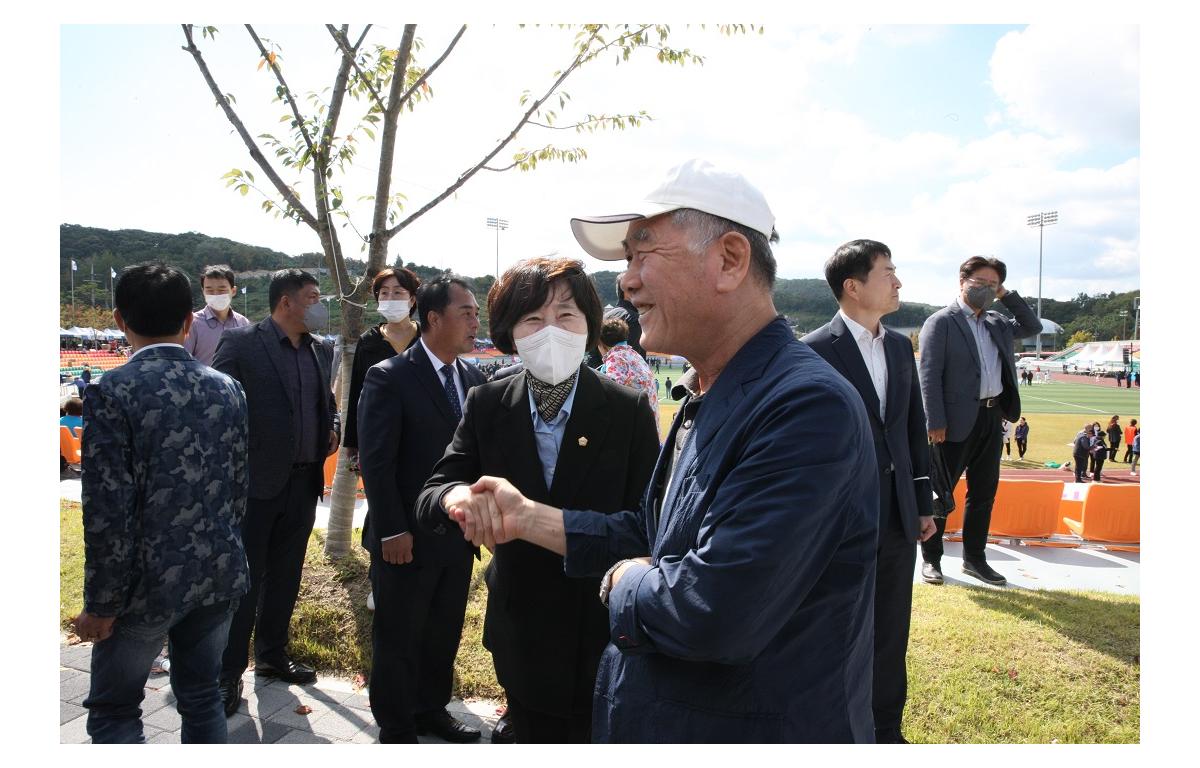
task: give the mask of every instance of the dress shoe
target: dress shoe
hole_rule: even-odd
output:
[[[881,730],[876,732],[876,744],[906,744],[910,743],[906,740],[898,729]]]
[[[433,735],[447,742],[456,743],[467,743],[476,741],[480,738],[481,732],[452,717],[446,710],[442,709],[435,712],[416,718],[416,730],[418,735]]]
[[[226,718],[230,717],[238,710],[240,703],[243,690],[243,680],[239,677],[231,679],[221,679],[219,682],[219,690]]]
[[[502,715],[501,715],[492,731],[491,739],[493,743],[515,743],[516,739],[511,717],[507,708]]]
[[[964,560],[962,568],[963,572],[976,578],[986,583],[994,585],[1002,585],[1006,584],[1006,578],[994,570],[985,561],[970,561]]]
[[[942,572],[940,568],[940,563],[923,562],[921,570],[921,574],[924,581],[929,584],[942,585],[944,580]]]
[[[276,678],[288,683],[302,685],[310,684],[316,681],[317,677],[313,668],[286,657],[275,663],[263,661],[256,661],[255,670],[255,675]]]

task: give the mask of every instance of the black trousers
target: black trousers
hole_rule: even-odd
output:
[[[286,653],[289,626],[298,593],[307,543],[314,524],[319,478],[314,483],[314,469],[310,466],[293,470],[287,483],[276,497],[269,499],[249,498],[241,526],[242,536],[250,571],[250,591],[243,597],[231,621],[228,641],[222,657],[222,679],[239,677],[247,669],[250,637],[253,631],[256,659],[272,662],[279,661]]]
[[[1073,454],[1075,478],[1075,483],[1083,483],[1088,473],[1089,463],[1091,460],[1090,454]]]
[[[964,560],[984,561],[991,514],[999,479],[999,469],[1002,438],[1001,415],[998,407],[987,408],[980,406],[974,425],[966,440],[961,442],[948,441],[930,446],[932,451],[940,451],[951,479],[950,493],[954,490],[965,468],[968,485],[964,512],[963,551]],[[935,519],[937,531],[921,545],[923,558],[927,562],[939,564],[944,551],[943,538],[947,518]]]
[[[508,707],[517,743],[563,744],[572,743],[591,743],[591,711],[563,716],[544,713],[531,709],[521,702],[509,696]]]
[[[415,718],[444,709],[452,695],[453,667],[462,631],[472,572],[472,553],[464,550],[460,561],[448,565],[414,562],[402,565],[389,564],[373,554],[370,572],[375,605],[372,627],[372,666],[369,684],[369,700],[373,715],[381,730],[380,741],[415,741]]]
[[[1019,458],[1023,458],[1027,449],[1027,439],[1017,438],[1016,441],[1018,449],[1019,454]]]
[[[1126,444],[1126,449],[1125,454],[1123,458],[1123,463],[1131,463],[1131,458],[1133,451],[1132,443]]]
[[[893,472],[880,474],[880,524],[877,560],[874,617],[875,622],[872,703],[877,743],[895,742],[899,738],[907,690],[906,658],[910,626],[914,569],[916,558],[916,542],[906,535],[899,516]]]
[[[1108,461],[1116,461],[1116,455],[1119,449],[1118,445],[1115,444],[1108,449]]]

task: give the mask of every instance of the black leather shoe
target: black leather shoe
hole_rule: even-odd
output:
[[[313,668],[285,657],[277,663],[272,663],[264,661],[256,661],[255,672],[257,676],[273,677],[288,683],[302,685],[310,684],[316,681],[317,677]]]
[[[469,726],[450,715],[446,710],[442,709],[424,716],[416,718],[416,731],[418,735],[433,735],[447,742],[456,743],[467,743],[477,741],[480,737],[480,731]]]
[[[230,717],[238,710],[240,703],[243,690],[243,680],[239,677],[231,679],[221,679],[219,682],[219,690],[226,718]]]
[[[937,585],[942,585],[944,580],[942,572],[940,568],[940,563],[923,562],[921,570],[922,579],[927,583]]]
[[[507,707],[498,720],[492,732],[491,739],[493,743],[515,743],[516,739],[512,721]]]
[[[1006,578],[994,570],[985,561],[970,561],[964,560],[962,568],[963,572],[984,582],[994,585],[1002,585],[1006,584]]]

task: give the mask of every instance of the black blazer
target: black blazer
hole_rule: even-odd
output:
[[[297,437],[293,432],[291,394],[282,381],[283,367],[286,363],[279,342],[268,317],[258,323],[228,330],[221,336],[214,354],[213,367],[239,381],[245,391],[248,408],[250,499],[272,499],[282,491],[292,471],[293,448]],[[319,390],[319,412],[324,416],[323,433],[332,430],[340,433],[340,421],[330,387],[331,379],[332,350],[330,345],[314,339],[311,348],[317,363],[320,380],[326,385]],[[313,493],[319,495],[323,481],[323,467],[318,461],[312,469]]]
[[[374,326],[362,334],[356,346],[350,381],[348,400],[342,444],[349,448],[358,448],[358,403],[367,371],[376,364],[397,355],[393,346],[383,337],[379,326]],[[419,333],[410,344],[409,349],[420,338]]]
[[[918,516],[932,514],[932,493],[930,481],[930,453],[919,379],[916,372],[911,341],[903,335],[885,327],[884,351],[888,372],[886,421],[879,419],[879,399],[858,345],[838,313],[831,321],[802,339],[855,387],[864,402],[872,429],[879,470],[894,466],[899,514],[907,537],[916,542],[920,528]],[[880,533],[888,530],[888,520],[880,520]],[[891,505],[880,505],[881,512]]]
[[[449,564],[471,548],[456,527],[440,536],[416,527],[414,512],[417,498],[453,436],[459,420],[453,413],[440,376],[436,373],[422,344],[414,344],[402,354],[393,356],[371,367],[366,373],[358,403],[360,464],[368,506],[361,545],[377,557],[381,557],[380,539],[406,532],[412,532],[414,563]],[[484,383],[484,375],[474,366],[457,359],[456,365],[468,396],[472,388]]]
[[[581,365],[575,398],[558,457],[552,487],[547,490],[537,451],[524,374],[476,387],[470,394],[463,419],[451,443],[422,492],[418,504],[418,523],[431,530],[455,526],[441,507],[441,497],[457,484],[473,482],[484,474],[507,478],[528,498],[561,508],[584,509],[610,514],[637,508],[654,466],[659,447],[653,415],[645,393],[623,387]],[[498,680],[516,700],[545,713],[578,714],[590,707],[597,666],[609,634],[608,613],[598,600],[599,577],[571,578],[564,575],[564,557],[522,540],[498,545],[486,577],[489,588],[483,642],[492,653]]]

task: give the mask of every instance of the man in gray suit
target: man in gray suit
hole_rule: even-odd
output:
[[[222,663],[220,689],[227,717],[238,707],[252,629],[255,637],[255,675],[276,677],[292,684],[315,682],[315,670],[287,656],[288,629],[298,592],[306,546],[315,521],[315,504],[323,488],[323,461],[339,447],[340,423],[330,387],[332,350],[310,334],[326,326],[328,314],[320,299],[317,279],[300,269],[284,269],[273,274],[269,289],[270,316],[257,324],[225,331],[214,354],[213,367],[237,380],[244,387],[248,408],[249,438],[249,497],[241,532],[250,570],[250,589],[234,614]]]
[[[973,255],[960,266],[960,294],[955,302],[926,319],[919,336],[921,389],[935,461],[943,460],[951,480],[950,494],[966,468],[968,488],[964,512],[963,549],[963,571],[989,584],[1005,584],[1005,578],[987,565],[985,551],[992,507],[998,485],[1003,420],[1016,421],[1020,415],[1020,398],[1013,356],[1013,339],[1029,337],[1040,331],[1039,319],[1018,294],[1003,288],[1007,273],[1005,264],[997,259]],[[938,516],[936,533],[922,543],[922,578],[931,585],[944,582],[940,565],[946,518]],[[997,298],[1014,315],[1013,320],[989,308]]]

